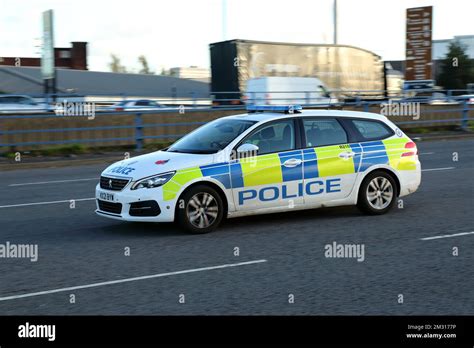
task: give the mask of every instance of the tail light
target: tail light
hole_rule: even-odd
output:
[[[117,107],[115,110],[119,112],[122,111],[124,111],[124,108],[122,107]]]
[[[414,156],[418,154],[418,153],[416,145],[414,142],[411,141],[406,143],[404,148],[411,151],[402,153],[401,157]]]

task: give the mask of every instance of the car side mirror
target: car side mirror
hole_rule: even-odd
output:
[[[239,158],[246,157],[256,156],[258,154],[259,148],[258,146],[250,143],[246,143],[241,145],[237,148],[237,154]]]

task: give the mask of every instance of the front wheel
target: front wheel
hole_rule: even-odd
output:
[[[186,191],[178,202],[178,206],[176,215],[178,224],[187,231],[194,234],[202,234],[210,232],[216,229],[222,221],[224,213],[224,206],[221,198],[217,191],[208,186],[202,185],[192,187]]]
[[[369,174],[363,181],[360,187],[359,192],[357,205],[359,209],[366,213],[374,215],[384,214],[385,213],[392,208],[396,201],[398,195],[396,183],[392,175],[382,171],[376,171]]]

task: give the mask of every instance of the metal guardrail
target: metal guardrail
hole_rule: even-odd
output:
[[[146,99],[155,101],[167,106],[209,106],[218,104],[237,105],[264,100],[266,94],[271,94],[270,102],[281,100],[295,99],[306,105],[310,105],[314,100],[316,104],[327,99],[327,97],[314,97],[315,94],[322,94],[326,91],[311,91],[305,90],[299,91],[293,90],[291,91],[251,91],[253,92],[229,91],[209,92],[209,97],[198,97],[196,93],[190,92],[186,95],[179,95],[168,97],[131,95],[124,93],[119,95],[101,94],[87,95],[75,93],[33,94],[28,96],[39,102],[51,105],[64,100],[74,102],[93,102],[100,106],[109,106],[115,103],[128,100]],[[412,97],[414,93],[435,93],[439,95],[432,97],[420,96],[420,102],[424,103],[436,100],[460,100],[462,94],[470,95],[474,95],[474,91],[466,89],[445,90],[443,89],[422,89],[402,91],[368,90],[330,90],[329,94],[343,103],[346,99],[363,101],[367,99],[387,99],[386,94],[388,94],[388,98],[394,100]],[[8,94],[0,94],[0,96],[8,96]],[[274,95],[280,96],[284,95],[286,97],[275,97]],[[444,97],[439,96],[442,93]]]
[[[172,110],[166,108],[146,111],[139,110],[133,111],[97,111],[94,117],[104,118],[110,116],[134,116],[134,125],[114,125],[60,128],[56,127],[45,129],[23,129],[3,130],[2,121],[16,119],[48,119],[65,117],[74,115],[59,115],[51,113],[0,115],[0,150],[22,146],[51,145],[124,141],[133,142],[138,150],[142,149],[146,139],[175,139],[181,137],[185,134],[145,135],[143,130],[151,128],[182,127],[180,126],[193,127],[199,126],[207,122],[193,121],[174,122],[170,123],[162,122],[143,123],[143,116],[150,114],[157,114],[174,112],[179,113],[178,109]],[[6,135],[42,133],[40,134],[92,131],[122,130],[125,129],[133,129],[133,136],[100,137],[58,140],[41,140],[8,142],[4,140]],[[458,102],[458,104],[450,105],[446,108],[429,110],[430,113],[459,113],[459,117],[452,118],[423,120],[421,110],[420,119],[394,122],[400,125],[416,125],[454,123],[459,123],[462,129],[467,129],[469,121],[474,119],[469,117],[469,112],[474,109],[474,105],[470,105],[466,98],[452,97],[448,100]],[[358,107],[365,111],[369,111],[371,107],[392,103],[385,100],[373,100],[369,101],[357,98],[352,102],[339,102],[331,103],[331,107]],[[185,113],[206,112],[212,112],[226,110],[243,110],[247,107],[243,104],[237,105],[232,105],[211,106],[206,107],[194,105],[184,109]],[[319,103],[302,103],[305,108],[316,108],[321,107]],[[433,100],[428,98],[421,101],[406,101],[411,103],[415,102],[428,103]],[[403,99],[393,103],[403,103]],[[77,117],[87,117],[85,116],[73,116]],[[251,99],[246,101],[251,103]]]

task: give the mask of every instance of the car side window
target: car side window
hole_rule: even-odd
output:
[[[346,133],[344,129],[341,125],[336,119],[330,118],[324,119],[303,119],[304,129],[306,137],[306,143],[305,147],[314,147],[332,145],[348,143],[348,138]]]
[[[270,153],[281,152],[295,149],[294,120],[282,120],[270,124],[259,129],[249,136],[243,143],[249,143],[259,147],[258,155],[261,155]]]
[[[147,101],[141,100],[143,101],[140,101],[136,102],[136,106],[149,106],[149,102]]]
[[[357,120],[353,119],[351,121],[355,127],[362,137],[363,140],[370,140],[383,139],[393,135],[393,131],[391,130],[381,122],[369,120]]]

